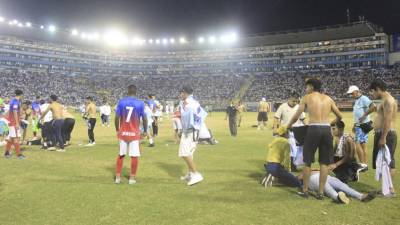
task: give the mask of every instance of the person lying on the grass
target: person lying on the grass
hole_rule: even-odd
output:
[[[326,183],[324,189],[324,194],[336,202],[345,204],[349,204],[350,200],[347,196],[357,199],[363,202],[368,202],[372,200],[376,197],[376,191],[372,191],[366,194],[363,194],[357,191],[350,187],[346,184],[342,182],[338,179],[329,175],[328,175]],[[312,171],[310,179],[309,187],[311,191],[318,192],[319,188],[319,171]],[[298,179],[302,180],[302,174],[300,174]]]
[[[288,131],[286,126],[280,126],[276,131],[277,135],[269,145],[268,148],[268,152],[266,164],[264,166],[267,172],[265,177],[262,182],[266,187],[271,180],[272,176],[278,179],[280,183],[290,186],[295,187],[302,187],[301,183],[297,177],[292,174],[288,171],[290,167],[290,145],[288,141]]]
[[[360,167],[356,161],[355,156],[355,151],[356,147],[355,142],[352,136],[344,133],[345,125],[343,121],[338,121],[331,124],[332,135],[334,136],[334,163],[329,166],[337,178],[346,184],[349,181],[358,181],[359,177],[357,171]]]

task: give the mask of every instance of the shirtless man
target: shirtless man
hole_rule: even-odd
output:
[[[59,148],[57,151],[63,152],[65,151],[64,146],[64,140],[62,132],[62,127],[64,123],[63,112],[63,107],[58,101],[58,97],[55,95],[51,95],[50,98],[50,104],[48,108],[44,111],[40,118],[40,122],[42,120],[49,111],[51,111],[53,118],[52,125],[52,129],[54,133],[53,136],[53,141],[52,141],[54,145],[58,142],[60,150]]]
[[[85,145],[88,146],[94,146],[95,144],[94,130],[96,123],[96,116],[97,118],[96,111],[96,106],[94,102],[92,97],[87,97],[86,100],[86,116],[88,120],[88,130],[89,144]]]
[[[258,109],[258,115],[257,119],[258,123],[258,130],[260,130],[260,127],[263,131],[265,127],[266,127],[268,119],[268,113],[270,110],[269,104],[266,102],[266,98],[261,98],[263,99],[259,102]]]
[[[238,103],[237,108],[236,106],[238,113],[237,117],[238,123],[237,122],[239,128],[241,125],[243,115],[246,110],[246,107],[241,100]]]
[[[320,80],[313,78],[306,80],[306,94],[301,101],[297,111],[288,124],[288,128],[291,128],[294,123],[298,120],[301,114],[307,109],[309,118],[309,126],[307,132],[303,149],[303,155],[305,166],[303,170],[304,180],[302,192],[298,192],[300,196],[307,198],[308,196],[309,181],[311,173],[311,165],[314,160],[314,156],[318,147],[319,153],[320,174],[319,185],[319,192],[317,195],[317,199],[323,200],[323,193],[329,170],[329,165],[333,163],[333,137],[330,128],[329,116],[332,111],[337,117],[335,122],[342,119],[342,116],[334,101],[328,96],[321,93],[322,84]]]
[[[394,156],[396,148],[397,142],[397,134],[395,128],[396,116],[398,107],[397,102],[391,95],[387,90],[387,86],[385,82],[379,79],[372,82],[369,88],[371,90],[371,94],[374,99],[379,99],[383,102],[378,106],[377,111],[377,116],[374,122],[374,128],[375,132],[373,154],[373,168],[376,169],[376,160],[379,149],[386,145],[389,149],[391,157],[391,161],[389,165],[392,178],[393,181],[395,173],[395,160]],[[392,195],[394,196],[395,191],[393,187],[390,190]]]

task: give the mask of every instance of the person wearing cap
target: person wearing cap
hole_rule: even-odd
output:
[[[203,110],[198,101],[194,99],[193,94],[193,89],[188,86],[184,86],[180,91],[181,102],[180,103],[179,108],[181,116],[182,132],[180,141],[179,150],[178,156],[183,159],[186,163],[188,167],[189,171],[187,175],[181,177],[181,180],[187,181],[187,185],[190,186],[200,182],[204,179],[202,175],[198,172],[196,166],[194,162],[194,153],[196,149],[199,136],[199,131],[203,122],[207,115],[207,113]]]
[[[272,142],[268,145],[268,153],[266,163],[264,166],[267,173],[262,181],[262,185],[269,186],[272,184],[272,177],[279,179],[279,182],[286,185],[300,188],[302,187],[301,183],[298,178],[289,172],[290,168],[290,145],[288,139],[288,130],[286,126],[280,126],[276,131],[277,135]]]
[[[346,93],[351,95],[351,97],[355,99],[355,102],[353,108],[354,128],[353,128],[355,135],[356,149],[361,168],[362,167],[360,171],[368,171],[367,158],[367,152],[368,132],[362,129],[363,126],[371,126],[372,122],[368,115],[376,110],[376,106],[367,96],[363,95],[358,87],[354,85],[351,85]]]
[[[268,113],[270,110],[269,104],[266,102],[266,98],[261,98],[263,99],[259,102],[258,109],[258,115],[257,119],[258,123],[258,130],[262,129],[263,130],[266,126],[266,124],[268,120]]]

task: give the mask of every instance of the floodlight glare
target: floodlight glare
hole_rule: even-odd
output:
[[[95,32],[95,34],[94,32],[92,36],[93,40],[99,40],[100,38],[100,37],[99,33]]]
[[[0,22],[4,22],[5,20],[5,18],[1,17],[0,18]]]
[[[14,24],[12,23],[14,22],[10,21],[7,23],[11,26]]]
[[[33,25],[29,22],[26,22],[25,25],[27,27],[31,27]]]
[[[16,25],[18,24],[18,20],[15,19],[11,22]]]
[[[77,36],[79,33],[77,29],[73,29],[71,32],[72,37],[73,36]]]
[[[165,37],[162,41],[162,42],[164,45],[168,44],[168,41]]]
[[[170,41],[171,44],[174,44],[175,43],[175,39],[173,38],[171,38]]]
[[[40,29],[44,29],[44,26],[42,25],[41,24]]]
[[[52,33],[56,31],[56,27],[54,25],[50,25],[48,28],[49,31],[52,32]]]
[[[183,44],[187,42],[186,41],[184,37],[182,37],[179,39],[179,43]]]
[[[155,44],[160,44],[160,40],[158,39],[157,38],[155,42],[157,43]]]
[[[116,29],[113,29],[104,34],[104,39],[107,44],[113,46],[119,46],[127,44],[129,41],[126,35],[121,31]]]
[[[210,36],[209,39],[209,43],[213,44],[217,41],[216,40],[215,36]]]
[[[153,44],[153,39],[149,39],[148,42],[149,44]]]
[[[18,27],[24,27],[24,25],[22,23],[18,23]]]
[[[199,36],[198,41],[200,44],[204,43],[205,40],[204,37],[200,37]]]
[[[81,38],[84,39],[88,38],[87,37],[87,34],[83,32],[81,34]]]

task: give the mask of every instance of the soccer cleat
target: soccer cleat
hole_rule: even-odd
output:
[[[376,191],[372,191],[370,192],[361,199],[362,202],[368,202],[372,200],[376,197],[377,193]]]
[[[153,144],[149,144],[148,148],[149,147],[155,147],[155,146],[154,142]]]
[[[348,204],[349,204],[350,200],[349,199],[344,192],[340,191],[341,192],[338,192],[337,200],[339,203]]]
[[[17,158],[22,160],[27,158],[23,155],[21,153]]]
[[[189,186],[191,186],[200,182],[203,181],[204,178],[203,177],[200,173],[196,172],[198,173],[193,174],[190,179],[188,183],[186,184]]]
[[[190,177],[190,173],[186,174],[185,176],[181,176],[180,179],[180,180],[184,180],[188,182],[189,180],[190,182],[191,175]]]
[[[121,182],[121,178],[116,176],[115,179],[115,184],[120,184]]]
[[[138,183],[137,182],[133,177],[131,178],[129,178],[128,184],[131,185]]]
[[[10,159],[11,157],[11,156],[10,152],[5,152],[4,156],[6,159]]]

